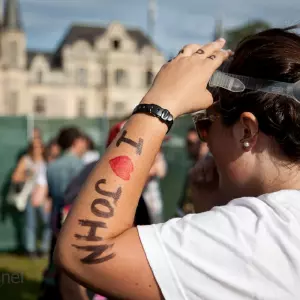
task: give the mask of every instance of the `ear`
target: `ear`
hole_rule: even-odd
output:
[[[243,150],[244,151],[250,151],[255,145],[257,141],[257,137],[259,130],[259,126],[258,122],[256,118],[252,113],[248,112],[245,112],[241,114],[239,119],[236,123],[233,128],[233,134],[235,139],[240,146]]]

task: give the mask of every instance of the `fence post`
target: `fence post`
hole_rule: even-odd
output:
[[[27,139],[29,143],[31,141],[34,127],[34,115],[32,114],[27,114]]]

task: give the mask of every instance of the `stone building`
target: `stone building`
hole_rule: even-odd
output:
[[[54,52],[48,53],[36,50],[28,50],[26,46],[26,34],[23,29],[21,19],[21,14],[18,0],[5,0],[0,36],[0,115],[36,115],[51,118],[61,117],[66,118],[81,117],[95,117],[99,116],[118,117],[129,114],[148,89],[154,75],[165,61],[163,54],[159,51],[147,36],[138,29],[127,28],[118,22],[114,22],[106,27],[97,27],[77,24],[71,25]]]

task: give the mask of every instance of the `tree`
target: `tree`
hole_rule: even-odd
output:
[[[226,39],[227,41],[226,46],[230,49],[234,50],[239,42],[246,37],[270,28],[270,26],[267,22],[260,20],[256,20],[252,21],[230,30],[227,30],[226,35]]]

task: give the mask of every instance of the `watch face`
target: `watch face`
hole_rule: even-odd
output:
[[[170,115],[169,111],[165,109],[163,109],[161,113],[161,118],[166,121],[169,119],[169,115]]]

